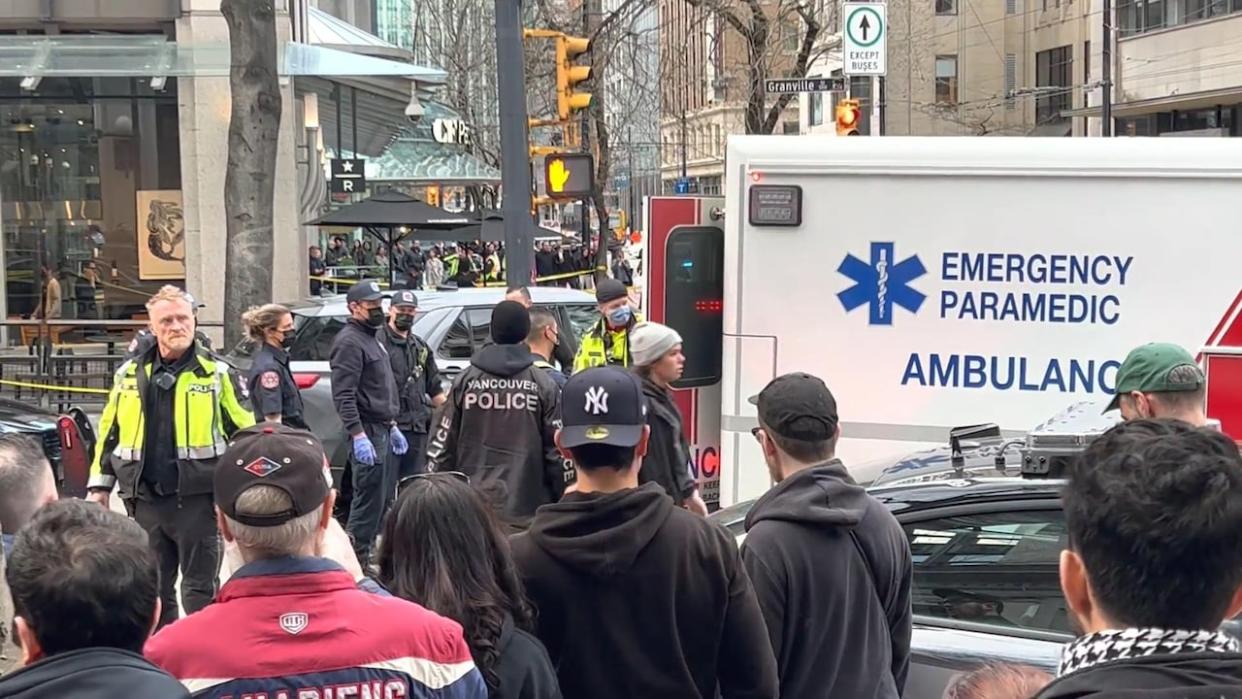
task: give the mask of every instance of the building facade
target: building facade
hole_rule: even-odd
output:
[[[224,322],[221,260],[226,259],[224,193],[231,112],[229,34],[218,0],[112,0],[86,3],[18,0],[0,4],[0,241],[1,306],[5,316],[28,315],[38,304],[44,267],[59,280],[64,301],[58,312],[63,318],[128,319],[145,312],[145,299],[162,284],[182,285],[206,305],[199,317]],[[318,233],[300,225],[320,213],[327,198],[323,158],[328,151],[378,155],[399,127],[403,109],[443,84],[443,73],[369,54],[365,46],[315,44],[314,36],[344,36],[316,21],[306,0],[277,1],[278,69],[282,106],[273,198],[273,300],[290,301],[303,297],[307,290],[306,246]]]
[[[751,95],[752,63],[760,60],[767,77],[789,77],[806,30],[791,1],[770,0],[762,4],[768,18],[769,35],[765,46],[756,50],[759,57],[752,56],[753,48],[721,13],[681,0],[661,0],[659,4],[661,33],[661,89],[660,134],[661,171],[664,193],[674,193],[680,180],[686,181],[690,193],[716,195],[722,192],[726,140],[729,134],[746,134],[746,108]],[[800,134],[798,99],[790,99],[776,121],[772,133],[788,135]],[[822,26],[821,34],[835,31],[836,4],[820,2],[815,12]],[[739,3],[726,6],[744,23],[750,10]],[[765,95],[765,110],[772,105],[775,97]]]
[[[879,120],[884,135],[1096,136],[1102,133],[1104,10],[1107,1],[1112,15],[1112,100],[1115,135],[1157,135],[1238,136],[1242,96],[1242,0],[895,0],[888,4],[889,34],[888,74],[870,85],[870,95],[883,115]],[[819,105],[804,102],[804,130],[813,133]]]

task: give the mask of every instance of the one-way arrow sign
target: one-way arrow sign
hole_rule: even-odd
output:
[[[848,2],[843,4],[843,12],[845,19],[845,28],[843,40],[843,73],[848,76],[859,75],[885,75],[887,59],[887,34],[886,7],[883,3],[871,2]]]

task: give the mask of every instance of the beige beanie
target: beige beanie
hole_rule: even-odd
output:
[[[673,329],[662,324],[651,322],[638,323],[629,333],[629,349],[633,366],[647,366],[656,362],[675,346],[683,341],[681,336]]]

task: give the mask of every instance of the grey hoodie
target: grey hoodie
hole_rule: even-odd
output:
[[[777,659],[782,699],[821,697],[900,697],[907,675],[911,634],[911,555],[904,532],[891,513],[852,480],[841,461],[834,459],[788,477],[759,500],[746,518],[747,537],[741,555],[756,591]]]

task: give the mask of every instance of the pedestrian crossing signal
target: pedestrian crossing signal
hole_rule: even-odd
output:
[[[545,177],[547,196],[557,198],[585,198],[591,196],[593,190],[594,168],[592,155],[583,153],[549,155],[545,160]]]
[[[859,100],[855,99],[841,99],[836,106],[836,131],[838,136],[856,136],[861,135],[858,126],[861,119],[861,112]]]

